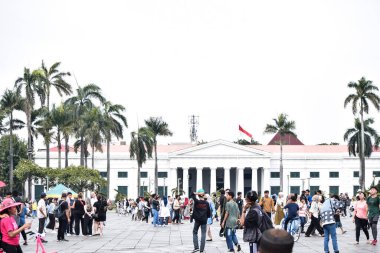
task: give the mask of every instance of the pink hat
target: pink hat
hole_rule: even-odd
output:
[[[8,198],[6,198],[6,200],[5,198],[1,204],[1,206],[0,213],[9,208],[12,207],[21,205],[21,203],[16,203],[12,200],[14,199]]]

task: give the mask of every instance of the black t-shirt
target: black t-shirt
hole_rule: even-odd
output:
[[[106,203],[103,201],[98,201],[94,203],[94,207],[96,208],[96,213],[99,214],[104,214],[106,213],[105,209]]]
[[[198,200],[194,194],[191,197],[194,201],[193,216],[192,214],[193,219],[197,221],[201,224],[206,224],[209,217],[211,217],[211,212],[209,203],[205,200]]]
[[[159,203],[160,202],[155,199],[153,199],[152,202],[152,209],[158,210]]]
[[[65,213],[68,208],[69,208],[68,204],[66,200],[60,200],[58,204],[59,204],[61,212],[63,212],[64,213],[61,218],[62,219],[67,219],[66,213]]]
[[[84,206],[85,204],[83,200],[75,200],[75,207],[74,209],[77,214],[82,215],[85,213],[84,210]]]
[[[243,203],[243,199],[239,198],[237,198],[236,201],[237,204],[240,212],[242,211]]]

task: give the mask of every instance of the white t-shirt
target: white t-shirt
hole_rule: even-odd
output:
[[[95,204],[97,202],[97,198],[91,198],[90,202],[91,201],[92,208],[94,206],[94,202]]]
[[[46,206],[45,201],[44,199],[40,199],[38,202],[37,213],[37,218],[45,218],[46,210]],[[43,213],[39,210],[42,209],[43,211]]]

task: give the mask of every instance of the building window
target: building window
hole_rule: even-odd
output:
[[[280,178],[280,172],[270,172],[270,177],[273,178]]]
[[[319,190],[319,186],[310,186],[310,194],[311,196],[315,195],[318,190]]]
[[[290,172],[290,177],[293,178],[300,178],[300,172]]]
[[[320,177],[320,173],[318,172],[310,172],[310,178],[319,178]]]
[[[168,188],[167,186],[163,187],[165,186],[158,186],[158,194],[161,196],[167,196],[168,194]]]
[[[277,196],[280,191],[280,186],[271,186],[270,189],[270,193],[273,194],[277,194]]]
[[[331,178],[339,178],[339,172],[329,172],[330,179]]]
[[[300,186],[291,186],[290,188],[290,192],[293,193],[295,193],[299,195],[300,193]]]
[[[360,188],[360,186],[356,185],[354,186],[353,187],[353,192],[352,196],[355,196],[357,192]]]
[[[373,171],[373,176],[378,177],[380,177],[380,171]]]
[[[118,178],[128,178],[128,172],[124,171],[119,171],[118,174]]]
[[[330,196],[335,194],[338,195],[339,195],[339,186],[330,186],[329,188],[329,192]]]
[[[100,176],[104,178],[108,177],[107,176],[107,172],[99,172]]]
[[[140,172],[140,178],[148,178],[148,172]]]
[[[128,186],[118,186],[118,192],[124,195],[128,196]]]
[[[353,173],[353,177],[358,178],[359,176],[359,171],[354,171]]]
[[[168,178],[168,172],[158,172],[158,178]]]
[[[147,193],[148,191],[148,186],[140,186],[140,191],[139,196],[144,196],[146,191]]]

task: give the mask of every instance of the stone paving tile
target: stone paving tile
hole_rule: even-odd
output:
[[[87,253],[94,252],[98,253],[123,252],[159,253],[164,252],[187,253],[191,252],[193,248],[192,241],[192,224],[186,223],[182,225],[170,225],[167,227],[158,227],[154,228],[151,224],[130,221],[130,217],[120,217],[111,212],[107,216],[107,220],[103,237],[94,237],[72,236],[67,238],[69,242],[56,243],[56,234],[48,233],[46,238],[49,242],[44,245],[47,253],[57,252],[64,253]],[[338,231],[338,240],[340,252],[347,253],[355,252],[366,253],[380,253],[380,246],[372,246],[365,243],[364,234],[361,234],[361,240],[359,245],[353,245],[355,238],[354,226],[350,218],[342,218],[342,222],[348,232],[342,236]],[[293,253],[323,253],[323,238],[316,236],[308,238],[302,236],[295,244]],[[206,252],[213,253],[226,252],[226,242],[221,240],[218,236],[219,228],[217,224],[213,224],[212,229],[214,242],[206,242]],[[28,246],[22,246],[23,252],[30,253],[35,252],[36,246],[34,240],[30,240]],[[242,253],[249,252],[247,243],[242,243],[242,231],[238,231],[237,235],[242,247]],[[35,227],[37,222],[34,222]]]

